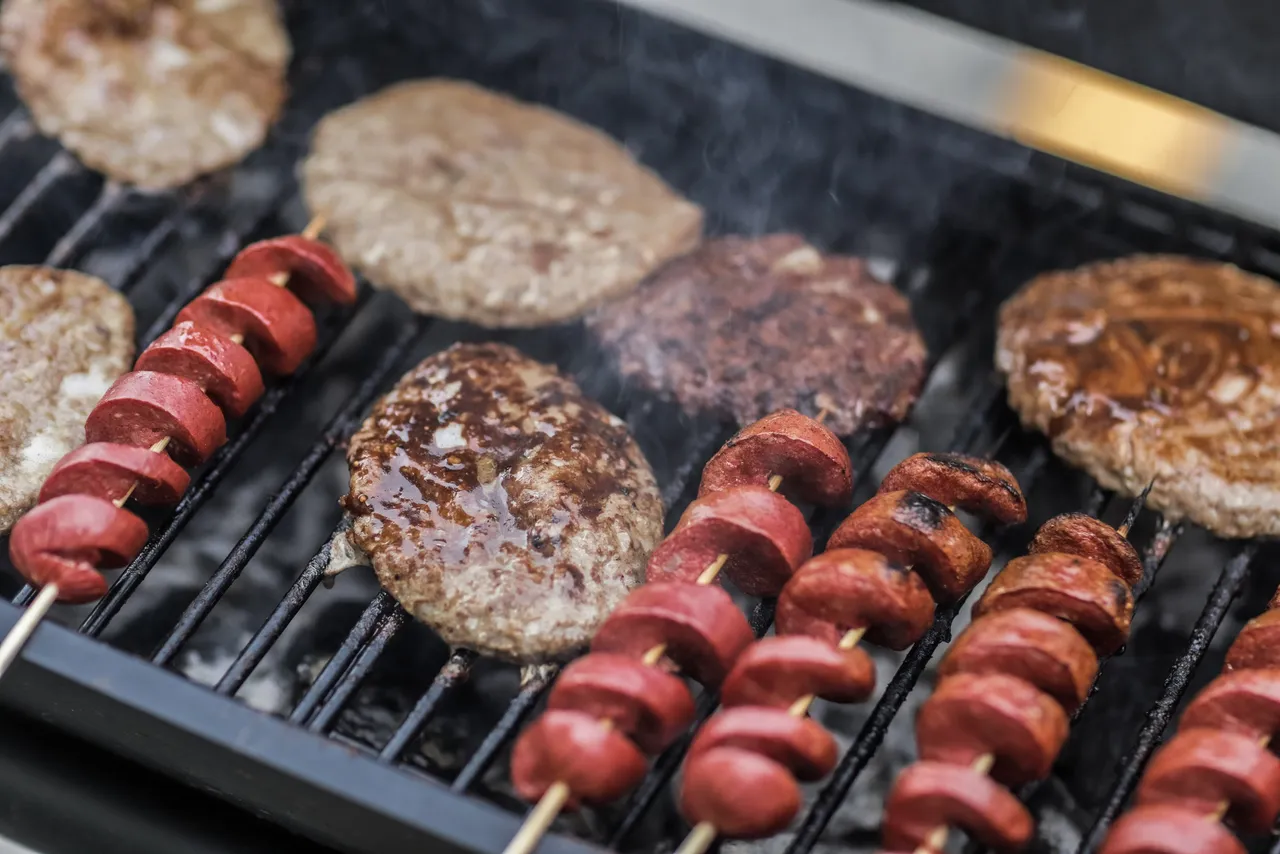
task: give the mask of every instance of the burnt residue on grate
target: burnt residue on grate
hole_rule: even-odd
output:
[[[5,81],[0,94],[0,262],[69,264],[102,276],[130,296],[144,344],[252,238],[297,230],[305,220],[293,176],[308,130],[325,111],[396,79],[437,74],[461,77],[552,106],[605,129],[707,211],[712,233],[798,232],[823,249],[865,255],[908,295],[932,355],[928,385],[907,424],[850,439],[862,501],[892,464],[920,448],[995,454],[1022,479],[1033,518],[1014,529],[982,532],[1002,562],[1022,551],[1036,524],[1061,511],[1083,510],[1117,522],[1129,507],[1055,461],[1042,441],[1019,430],[990,367],[995,305],[1034,273],[1128,252],[1174,251],[1225,258],[1275,276],[1280,250],[1276,237],[1182,203],[1134,191],[1031,153],[639,14],[589,0],[544,5],[533,0],[458,0],[429,4],[387,0],[319,15],[300,2],[287,6],[297,53],[287,114],[267,144],[234,170],[173,193],[147,196],[103,182],[37,134]],[[521,813],[505,774],[510,740],[540,703],[555,671],[528,672],[451,650],[378,591],[369,572],[352,569],[327,588],[321,575],[346,488],[345,442],[374,398],[417,360],[458,340],[503,340],[572,374],[586,391],[626,419],[660,478],[671,522],[694,495],[701,465],[731,433],[730,426],[690,416],[619,381],[576,324],[507,334],[408,316],[398,302],[365,286],[357,309],[322,317],[318,354],[296,377],[270,389],[174,509],[149,513],[152,541],[97,605],[56,611],[55,619],[272,715],[349,746],[368,761],[403,768],[402,786],[444,785]],[[1221,543],[1200,531],[1168,525],[1147,512],[1133,530],[1147,567],[1129,649],[1106,664],[1050,780],[1021,792],[1040,822],[1035,852],[1086,851],[1124,799],[1182,697],[1213,675],[1228,637],[1274,588],[1271,548]],[[938,651],[968,622],[966,606],[942,610],[928,636],[904,655],[876,651],[882,694],[856,707],[817,703],[812,713],[835,732],[844,757],[834,776],[807,788],[808,811],[789,832],[762,843],[724,843],[736,851],[874,851],[884,795],[897,772],[914,758],[913,713],[932,687]],[[670,797],[687,738],[662,755],[635,794],[612,807],[563,817],[556,828],[622,850],[668,850],[686,832]],[[760,634],[772,623],[772,604],[739,598]],[[819,545],[843,514],[824,512],[811,519]],[[423,844],[446,817],[423,817]],[[715,697],[702,696],[699,719],[713,712]],[[254,805],[253,788],[227,795]],[[5,575],[6,594],[28,597]],[[353,831],[348,848],[368,851]]]

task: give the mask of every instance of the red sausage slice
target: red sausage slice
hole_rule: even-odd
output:
[[[1131,587],[1137,584],[1143,576],[1142,562],[1135,548],[1118,530],[1097,519],[1082,513],[1066,513],[1048,520],[1037,532],[1028,549],[1029,554],[1057,552],[1088,558],[1106,565],[1115,576]]]
[[[756,639],[746,619],[723,589],[713,586],[674,582],[659,582],[642,586],[632,592],[597,631],[592,643],[593,652],[612,652],[640,660],[652,647],[666,645],[665,655],[675,662],[684,673],[702,684],[713,687],[719,686],[741,653]]]
[[[147,448],[166,437],[171,439],[167,452],[179,465],[201,465],[226,439],[225,420],[221,411],[198,385],[188,380],[157,372],[135,371],[121,376],[99,401],[85,421],[86,442],[108,442]]]
[[[357,286],[353,275],[334,250],[323,243],[300,236],[285,236],[262,241],[249,245],[237,255],[225,273],[226,278],[270,278],[282,274],[288,274],[288,287],[309,302],[316,303],[322,302],[343,305],[354,304],[357,294]]]
[[[810,635],[834,647],[849,629],[867,627],[867,640],[893,649],[903,649],[916,641],[932,623],[935,605],[921,578],[877,552],[860,549],[833,549],[814,557],[801,566],[778,598],[776,613],[777,632],[781,635]]]
[[[689,761],[693,762],[697,755],[722,747],[740,748],[766,757],[784,766],[799,780],[810,781],[821,779],[834,768],[837,758],[837,746],[834,739],[821,725],[809,718],[793,716],[783,709],[759,707],[736,707],[722,710],[701,729],[690,746]]]
[[[651,554],[646,573],[648,581],[694,581],[722,554],[729,555],[722,572],[745,594],[757,596],[776,596],[796,569],[812,553],[812,536],[802,513],[787,499],[763,487],[745,486],[712,493],[691,502],[672,533]]]
[[[659,753],[684,731],[694,717],[693,699],[683,680],[656,667],[647,666],[636,659],[614,654],[596,652],[588,654],[569,665],[556,682],[548,700],[548,709],[567,709],[582,712],[594,718],[612,722],[616,729],[634,740],[641,749],[650,754]]]
[[[536,801],[556,782],[564,782],[571,792],[567,807],[575,808],[581,803],[603,803],[619,798],[638,783],[646,771],[645,757],[625,736],[589,715],[570,710],[553,710],[547,712],[521,735],[514,748],[511,763],[511,780],[518,795],[528,801]]]
[[[166,454],[124,444],[99,442],[82,446],[63,457],[55,466],[42,486],[38,500],[42,503],[62,495],[83,494],[111,501],[121,499],[136,485],[131,496],[141,504],[162,505],[177,503],[189,484],[189,475]]]
[[[1060,704],[1022,679],[1006,675],[965,673],[946,678],[921,708],[916,723],[917,742],[921,759],[968,766],[985,753],[996,757],[991,773],[994,779],[1009,786],[1016,786],[1046,777],[1067,736],[1068,720]]]
[[[1181,718],[1180,726],[1184,728],[1206,728],[1239,734],[1255,741],[1264,738],[1271,739],[1280,732],[1280,669],[1260,669],[1256,670],[1240,670],[1222,674],[1209,683],[1188,705]]]
[[[1126,642],[1133,612],[1133,598],[1129,587],[1100,562],[1062,553],[1043,553],[1020,557],[1010,561],[991,583],[973,609],[974,616],[1015,608],[1030,608],[1065,620],[1073,625],[1093,646],[1099,656],[1114,654]]]
[[[938,673],[942,678],[959,673],[991,674],[1002,673],[1020,678],[1053,697],[1069,713],[1073,712],[1087,697],[1098,667],[1097,657],[1089,643],[1070,625],[1052,616],[1025,607],[987,614],[973,621],[955,641],[940,664]]]
[[[1245,854],[1245,848],[1231,833],[1218,822],[1207,820],[1205,815],[1192,812],[1180,807],[1167,805],[1146,805],[1136,807],[1118,820],[1100,849],[1098,854]]]
[[[996,461],[952,453],[917,453],[898,464],[886,475],[878,491],[882,493],[909,490],[921,493],[944,505],[957,507],[1003,524],[1015,524],[1025,520],[1027,511],[1025,499],[1016,478],[1006,467]]]
[[[242,416],[263,393],[264,385],[261,373],[250,352],[242,346],[210,330],[201,328],[188,320],[176,325],[153,342],[138,358],[135,369],[141,371],[152,371],[185,378],[197,384],[233,419]]]
[[[1280,669],[1280,610],[1269,610],[1247,622],[1228,650],[1224,665],[1225,671],[1265,668]]]
[[[1016,851],[1029,841],[1034,829],[1033,819],[1023,805],[1007,790],[985,775],[963,766],[924,761],[911,766],[899,776],[886,804],[883,825],[883,841],[886,846],[911,851],[926,842],[935,827],[942,825],[960,828],[986,846],[1001,851]]]
[[[1137,791],[1137,804],[1174,804],[1210,816],[1222,801],[1230,803],[1226,818],[1246,833],[1264,833],[1270,829],[1280,809],[1280,760],[1254,739],[1240,734],[1199,728],[1180,728],[1179,732],[1156,753],[1145,772]]]
[[[753,839],[768,837],[784,829],[799,811],[801,800],[800,790],[793,776],[779,763],[751,751],[730,747],[719,747],[701,753],[686,764],[680,796],[680,810],[690,823],[711,822],[721,835],[732,838]]]
[[[847,703],[865,700],[875,685],[875,664],[862,648],[842,650],[814,637],[797,635],[787,637],[771,637],[760,640],[741,655],[721,688],[721,702],[724,707],[751,706],[787,708],[799,698],[811,694],[834,702]]]
[[[846,448],[834,433],[817,421],[792,409],[783,409],[769,414],[742,430],[721,448],[704,467],[698,497],[743,485],[767,486],[771,476],[782,476],[781,492],[809,503],[824,506],[844,506],[851,500],[853,487],[851,462]]]
[[[294,294],[264,278],[241,278],[224,280],[212,286],[185,307],[176,318],[178,322],[189,321],[227,337],[241,335],[248,350],[254,354],[263,370],[270,374],[284,375],[294,372],[314,348],[316,341],[316,326],[312,314]]]
[[[148,531],[141,519],[103,499],[85,495],[64,495],[38,505],[19,520],[11,532],[9,547],[12,563],[36,587],[55,582],[59,587],[58,601],[77,603],[92,601],[106,594],[106,582],[97,567],[114,568],[128,563],[146,543]]]
[[[828,543],[828,549],[861,548],[882,553],[891,560],[914,569],[921,574],[938,601],[948,601],[963,595],[985,576],[992,557],[991,548],[968,530],[946,506],[920,493],[912,491],[896,491],[878,494],[855,510],[833,533]]]

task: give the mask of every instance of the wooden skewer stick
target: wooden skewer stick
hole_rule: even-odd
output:
[[[1214,811],[1205,817],[1210,821],[1217,822],[1222,820],[1230,808],[1230,801],[1225,799],[1218,803]],[[1265,735],[1258,739],[1258,743],[1260,747],[1265,748],[1270,744],[1271,736]]]
[[[949,830],[948,826],[944,824],[934,828],[924,842],[912,854],[938,854],[942,852],[946,843]],[[974,760],[971,767],[977,774],[986,775],[994,764],[994,756],[988,753],[981,755]]]
[[[543,837],[567,802],[570,792],[567,785],[558,781],[548,788],[528,815],[521,827],[505,848],[503,854],[532,854]],[[719,554],[696,579],[698,585],[708,585],[714,582],[728,560],[729,554]],[[658,644],[648,650],[641,659],[646,666],[656,666],[666,652],[666,644]],[[768,479],[768,488],[776,493],[784,478],[775,474]],[[824,406],[815,417],[820,424],[830,413]],[[606,727],[612,727],[612,722],[606,719],[603,723]],[[714,828],[711,836],[714,840]]]
[[[4,674],[23,648],[43,618],[57,600],[59,589],[56,583],[51,582],[43,586],[39,593],[0,644],[0,678]],[[301,233],[302,237],[313,241],[322,231],[327,221],[323,214],[317,214],[307,225]],[[116,507],[123,507],[136,490],[138,482],[134,481],[122,496],[113,502]],[[290,277],[286,271],[268,278],[273,284],[282,287],[287,285]],[[170,437],[164,437],[149,448],[154,453],[163,453],[170,441]],[[237,344],[243,344],[243,335],[233,334],[229,338]]]

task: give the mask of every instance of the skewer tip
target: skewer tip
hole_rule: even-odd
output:
[[[699,822],[692,830],[674,854],[704,854],[714,842],[718,834],[716,826],[708,822]]]
[[[322,233],[327,222],[327,220],[324,214],[316,214],[305,227],[301,233],[301,236],[309,240],[314,240]]]
[[[6,672],[26,644],[45,615],[57,600],[59,589],[55,583],[49,583],[43,587],[0,644],[0,678]]]
[[[570,793],[568,786],[561,782],[555,782],[545,793],[528,815],[520,829],[504,849],[504,854],[532,854],[549,828],[564,806]]]

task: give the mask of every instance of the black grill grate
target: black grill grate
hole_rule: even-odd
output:
[[[1044,443],[1019,431],[988,366],[996,303],[1030,274],[1100,256],[1138,251],[1181,251],[1230,259],[1276,276],[1280,257],[1274,237],[1168,200],[1141,195],[967,133],[631,13],[586,8],[547,14],[524,0],[442,5],[433,67],[420,68],[422,50],[376,9],[337,24],[292,11],[303,31],[294,101],[275,138],[235,174],[271,178],[246,196],[216,179],[159,199],[96,180],[66,154],[37,141],[20,107],[0,123],[0,157],[37,151],[29,182],[1,195],[0,251],[14,244],[46,208],[67,209],[73,183],[76,216],[44,242],[50,264],[78,264],[135,218],[108,279],[149,314],[141,342],[153,341],[249,240],[295,227],[300,218],[291,174],[308,127],[324,110],[380,83],[382,76],[447,72],[554,101],[622,136],[708,207],[713,229],[732,231],[795,228],[832,247],[893,259],[897,283],[910,297],[934,358],[929,384],[910,424],[850,440],[861,501],[874,487],[876,470],[922,443],[1000,457],[1016,471],[1033,504],[1066,502],[1099,516],[1112,498],[1056,464]],[[79,625],[80,633],[126,647],[116,626],[165,554],[233,483],[257,445],[292,434],[300,455],[274,489],[256,490],[256,514],[202,585],[147,644],[152,664],[172,669],[216,617],[252,562],[309,488],[314,489],[373,401],[416,356],[483,331],[425,319],[407,320],[365,286],[355,309],[323,318],[318,351],[294,377],[271,388],[168,516],[154,520],[151,540]],[[440,719],[474,717],[472,683],[489,664],[466,651],[440,656],[433,676],[374,741],[344,730],[344,712],[365,692],[401,636],[420,630],[385,592],[374,594],[281,717],[297,727],[354,748],[362,760],[398,770],[395,786],[423,787],[420,745]],[[693,496],[699,466],[727,435],[723,425],[696,423],[597,374],[578,330],[501,336],[582,374],[583,384],[626,414],[660,472],[673,516]],[[1222,568],[1188,640],[1174,657],[1162,690],[1115,769],[1103,774],[1104,792],[1081,826],[1093,826],[1077,850],[1092,851],[1135,785],[1262,547],[1246,543]],[[927,635],[907,653],[787,844],[789,854],[812,851],[862,775],[963,610],[963,602],[940,610]],[[550,667],[526,675],[452,769],[430,769],[455,793],[484,797],[508,808],[502,839],[516,826],[515,804],[491,782],[506,749],[556,676]],[[223,698],[238,696],[321,594],[329,551],[327,538],[272,607],[245,632],[211,686]],[[747,140],[761,106],[752,101],[746,126],[732,116],[740,105],[716,95],[705,127],[680,70],[660,63],[664,51],[697,53],[707,88],[744,76],[765,91],[767,107],[802,129],[801,143],[774,141],[789,153],[761,152]],[[637,791],[595,829],[592,838],[621,850],[660,843],[635,841],[659,811],[692,734],[658,757]],[[297,407],[332,393],[331,364],[354,350],[361,354],[357,374],[316,438],[281,422]],[[1144,571],[1137,595],[1148,595],[1183,529],[1147,514],[1142,517]],[[842,174],[840,145],[814,153],[803,139],[853,138],[894,177],[887,185]],[[632,114],[598,104],[645,85],[684,110],[674,126],[664,112],[628,105],[658,129],[635,131]],[[510,67],[493,70],[470,27],[494,37],[516,15],[532,45],[509,43]],[[693,159],[678,152],[720,123],[740,131],[729,154],[704,145]],[[352,58],[347,30],[376,34],[388,52],[375,60]],[[376,851],[377,833],[315,832],[352,850]],[[1000,555],[1018,554],[1029,530],[991,532]],[[593,63],[604,65],[591,100],[568,93]],[[772,163],[787,181],[754,191],[740,186]],[[751,624],[760,636],[773,624],[772,602],[751,605]],[[447,836],[448,815],[427,815],[414,832]],[[321,819],[303,806],[278,807],[303,830]],[[266,796],[248,784],[226,795],[264,810]],[[191,239],[202,248],[190,264],[174,260],[178,242]],[[821,513],[812,522],[821,542],[840,517]],[[1094,715],[1109,662],[1101,669],[1085,713]],[[698,724],[715,711],[716,697],[704,694],[698,704]],[[926,184],[916,187],[902,166],[922,163]],[[757,219],[735,194],[744,194],[769,210]],[[361,798],[340,780],[323,780],[353,803]],[[824,158],[835,163],[828,174],[804,171]],[[668,843],[680,834],[669,820],[658,822]],[[718,169],[735,174],[718,185],[703,176]],[[530,91],[529,54],[543,82]],[[1020,794],[1034,806],[1043,787],[1033,785]],[[550,839],[545,850],[572,850],[563,839]],[[810,208],[809,199],[829,197],[835,206]],[[465,840],[476,848],[495,849],[494,841]],[[27,603],[33,591],[23,588],[13,602]],[[200,768],[180,773],[204,784]],[[582,39],[551,56],[564,39]],[[582,25],[566,36],[564,21]]]

